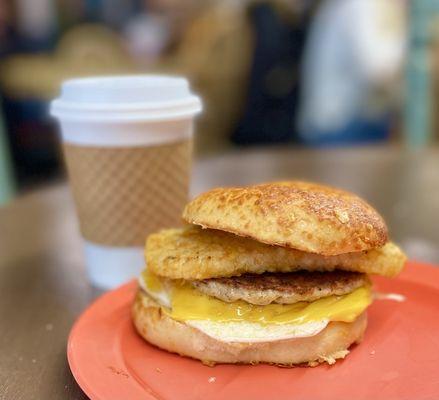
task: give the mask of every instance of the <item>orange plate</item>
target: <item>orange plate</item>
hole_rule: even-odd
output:
[[[399,399],[439,399],[439,269],[410,261],[402,274],[396,279],[375,278],[377,291],[398,293],[407,297],[403,303],[387,300],[377,300],[369,309],[369,325],[363,343],[353,348],[351,353],[345,360],[337,362],[334,366],[322,365],[315,368],[300,367],[289,369],[266,365],[252,366],[220,365],[210,368],[197,361],[160,350],[148,344],[136,334],[130,319],[130,307],[137,285],[132,282],[102,296],[81,315],[71,332],[68,344],[68,359],[72,372],[82,389],[92,400],[189,399],[297,399]]]

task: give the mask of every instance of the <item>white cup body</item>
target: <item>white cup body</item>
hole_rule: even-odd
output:
[[[193,118],[187,118],[183,119],[159,121],[145,121],[127,122],[105,121],[63,120],[60,121],[62,142],[81,146],[112,147],[138,147],[152,146],[174,142],[192,138],[193,132]]]
[[[80,79],[66,82],[63,86],[61,96],[51,103],[51,114],[59,119],[63,144],[87,147],[116,148],[157,146],[191,139],[193,132],[193,118],[201,109],[201,103],[198,97],[191,94],[186,80],[181,78],[154,76],[135,76],[133,77],[113,77]],[[145,266],[143,246],[120,246],[95,243],[84,237],[85,261],[90,282],[95,286],[106,289],[115,287],[137,276]]]
[[[85,260],[88,278],[94,286],[104,289],[110,289],[118,286],[138,276],[141,271],[145,266],[144,257],[144,251],[143,247],[126,247],[106,246],[94,243],[83,239],[83,244]]]

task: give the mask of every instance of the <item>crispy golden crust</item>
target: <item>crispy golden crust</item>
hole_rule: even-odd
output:
[[[276,182],[245,187],[214,189],[197,197],[187,205],[182,216],[187,222],[207,228],[217,229],[252,238],[263,243],[282,246],[323,255],[334,255],[367,250],[382,246],[388,241],[387,228],[382,218],[371,206],[354,194],[330,187],[312,183],[295,181],[290,182]]]
[[[258,343],[244,343],[222,342],[206,335],[202,332],[181,322],[176,321],[161,311],[160,306],[145,293],[138,291],[132,310],[133,322],[139,334],[149,342],[165,350],[200,360],[204,363],[212,366],[218,363],[234,363],[249,364],[268,363],[286,366],[291,366],[304,363],[314,367],[323,361],[333,365],[337,359],[345,357],[351,344],[361,342],[367,323],[366,313],[361,314],[353,323],[335,322],[330,322],[325,329],[315,336],[300,338]]]
[[[146,260],[149,269],[157,275],[173,279],[199,280],[217,277],[237,276],[246,273],[283,272],[291,272],[299,270],[318,271],[331,271],[336,269],[381,275],[391,277],[397,275],[403,268],[406,258],[400,249],[393,243],[388,243],[382,247],[368,251],[344,254],[336,256],[323,256],[277,246],[272,246],[217,230],[206,230],[196,227],[189,226],[184,228],[164,230],[148,237],[146,248]]]
[[[272,303],[291,304],[302,301],[309,302],[332,295],[344,295],[362,286],[369,285],[370,281],[366,274],[338,270],[330,272],[315,272],[301,271],[290,273],[245,274],[238,277],[222,278],[215,278],[198,281],[192,281],[193,286],[203,293],[220,299],[226,302],[234,302],[238,300],[243,300],[249,303],[259,305],[266,305]]]

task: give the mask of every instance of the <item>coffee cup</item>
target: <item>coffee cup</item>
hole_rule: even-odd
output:
[[[200,98],[191,93],[187,80],[179,77],[148,75],[72,79],[63,83],[60,96],[51,103],[51,114],[59,120],[64,155],[84,245],[86,266],[91,283],[102,288],[112,288],[136,276],[145,265],[143,252],[145,240],[148,234],[163,228],[177,226],[181,223],[181,213],[188,196],[190,175],[194,124],[194,118],[202,109]]]

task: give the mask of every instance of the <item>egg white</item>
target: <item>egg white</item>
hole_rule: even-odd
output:
[[[169,293],[164,289],[163,289],[159,291],[153,291],[149,290],[144,280],[142,275],[139,276],[138,282],[141,288],[152,298],[158,303],[162,306],[166,307],[167,308],[171,308],[171,301]]]
[[[225,342],[237,342],[248,343],[267,342],[314,336],[323,330],[327,325],[329,321],[325,320],[315,322],[310,322],[299,325],[287,324],[281,324],[261,325],[257,323],[241,322],[220,322],[205,320],[190,320],[185,323],[197,329],[217,340]]]
[[[320,332],[328,325],[329,321],[325,320],[309,322],[301,324],[278,324],[262,325],[257,323],[243,322],[221,322],[206,320],[186,320],[186,324],[199,330],[208,336],[223,342],[239,342],[246,343],[269,342],[297,338],[309,337],[316,335]],[[164,288],[159,291],[149,291],[141,275],[139,279],[139,284],[146,293],[162,306],[167,308],[171,308],[171,300],[169,292]]]

